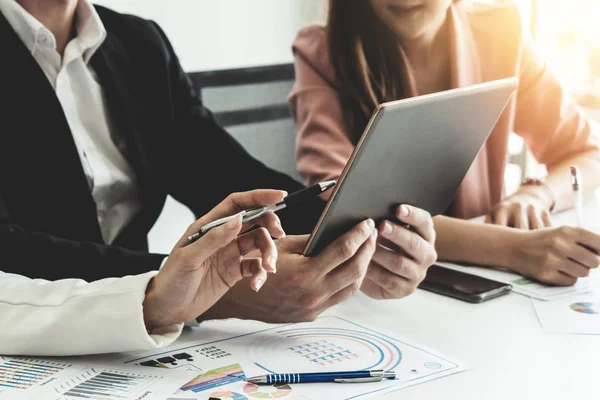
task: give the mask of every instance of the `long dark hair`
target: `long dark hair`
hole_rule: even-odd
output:
[[[400,46],[394,34],[375,14],[367,0],[329,0],[329,10],[327,26],[327,34],[328,48],[336,79],[336,85],[339,92],[347,123],[351,133],[351,137],[355,144],[360,138],[374,109],[381,103],[408,97],[408,91],[405,85],[406,73]]]
[[[329,10],[327,26],[327,36],[329,51],[344,112],[354,143],[358,141],[374,109],[381,103],[406,97],[404,81],[405,74],[400,47],[394,35],[376,16],[367,0],[329,0]]]

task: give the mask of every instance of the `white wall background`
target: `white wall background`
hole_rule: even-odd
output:
[[[166,33],[173,45],[186,71],[200,71],[292,62],[291,45],[299,29],[311,23],[324,21],[326,0],[95,0],[97,4],[103,5],[120,12],[133,14],[156,21]],[[150,251],[167,254],[195,217],[186,207],[169,197],[162,214],[149,235]]]
[[[97,4],[104,5],[117,11],[138,15],[155,21],[160,24],[172,42],[184,68],[188,71],[194,71],[290,62],[292,58],[290,47],[297,32],[303,26],[324,20],[326,4],[326,0],[96,0]]]

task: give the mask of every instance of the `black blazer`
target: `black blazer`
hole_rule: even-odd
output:
[[[157,24],[132,16],[119,14],[102,7],[96,7],[108,33],[106,40],[90,61],[103,88],[110,115],[118,130],[117,145],[131,164],[137,177],[143,208],[111,246],[103,243],[96,215],[96,205],[91,195],[71,132],[55,92],[41,69],[4,17],[0,13],[0,48],[5,55],[0,64],[0,271],[44,279],[79,278],[89,280],[143,273],[158,268],[164,256],[147,253],[147,235],[162,210],[167,194],[188,206],[198,216],[203,215],[232,192],[263,188],[297,190],[303,186],[287,176],[270,169],[252,157],[227,133],[219,126],[197,97],[168,40]],[[311,231],[325,203],[317,201],[280,213],[287,233],[305,233]]]

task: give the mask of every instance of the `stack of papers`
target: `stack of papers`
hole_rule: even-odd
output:
[[[79,400],[83,399],[106,400],[182,400],[186,399],[227,400],[277,399],[300,400],[322,399],[335,400],[377,397],[382,394],[456,373],[469,368],[465,363],[432,349],[390,334],[337,317],[320,317],[312,323],[275,325],[253,323],[251,328],[245,321],[236,320],[221,322],[212,339],[176,345],[150,352],[122,354],[111,361],[96,362],[94,358],[83,361],[84,357],[56,359],[48,358],[0,357],[0,400]],[[328,372],[367,369],[382,369],[396,371],[396,379],[357,384],[337,384],[327,383],[256,385],[246,382],[247,377],[272,373],[311,372]],[[211,329],[204,327],[204,333]]]
[[[143,367],[150,373],[157,369],[179,371],[197,371],[196,376],[170,397],[171,400],[198,399],[242,400],[283,398],[291,400],[312,400],[321,399],[336,400],[374,397],[409,386],[419,384],[468,369],[467,364],[427,347],[379,330],[336,317],[319,317],[315,322],[297,324],[275,325],[260,324],[258,329],[248,329],[243,322],[234,321],[228,326],[227,335],[215,340],[197,342],[149,353],[140,353],[122,361],[127,365]],[[246,382],[247,377],[275,373],[355,371],[367,369],[392,370],[396,372],[396,379],[377,382],[354,384],[337,384],[327,383],[256,385]]]

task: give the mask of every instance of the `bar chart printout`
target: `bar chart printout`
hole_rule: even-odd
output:
[[[159,376],[155,376],[136,373],[126,373],[115,371],[98,370],[97,368],[91,367],[81,374],[71,378],[54,388],[59,400],[76,399],[136,399],[152,390],[152,388],[158,386],[163,378]]]
[[[166,369],[157,369],[149,373],[147,368],[135,367],[115,367],[115,363],[107,364],[81,364],[77,362],[67,363],[58,362],[52,359],[11,358],[0,356],[0,400],[80,400],[84,399],[99,400],[162,400],[166,399],[183,385],[197,375],[197,371],[174,371]]]
[[[11,389],[20,390],[26,390],[42,386],[53,380],[58,375],[63,371],[71,368],[72,364],[54,362],[24,358],[12,358],[0,357],[0,393]]]

